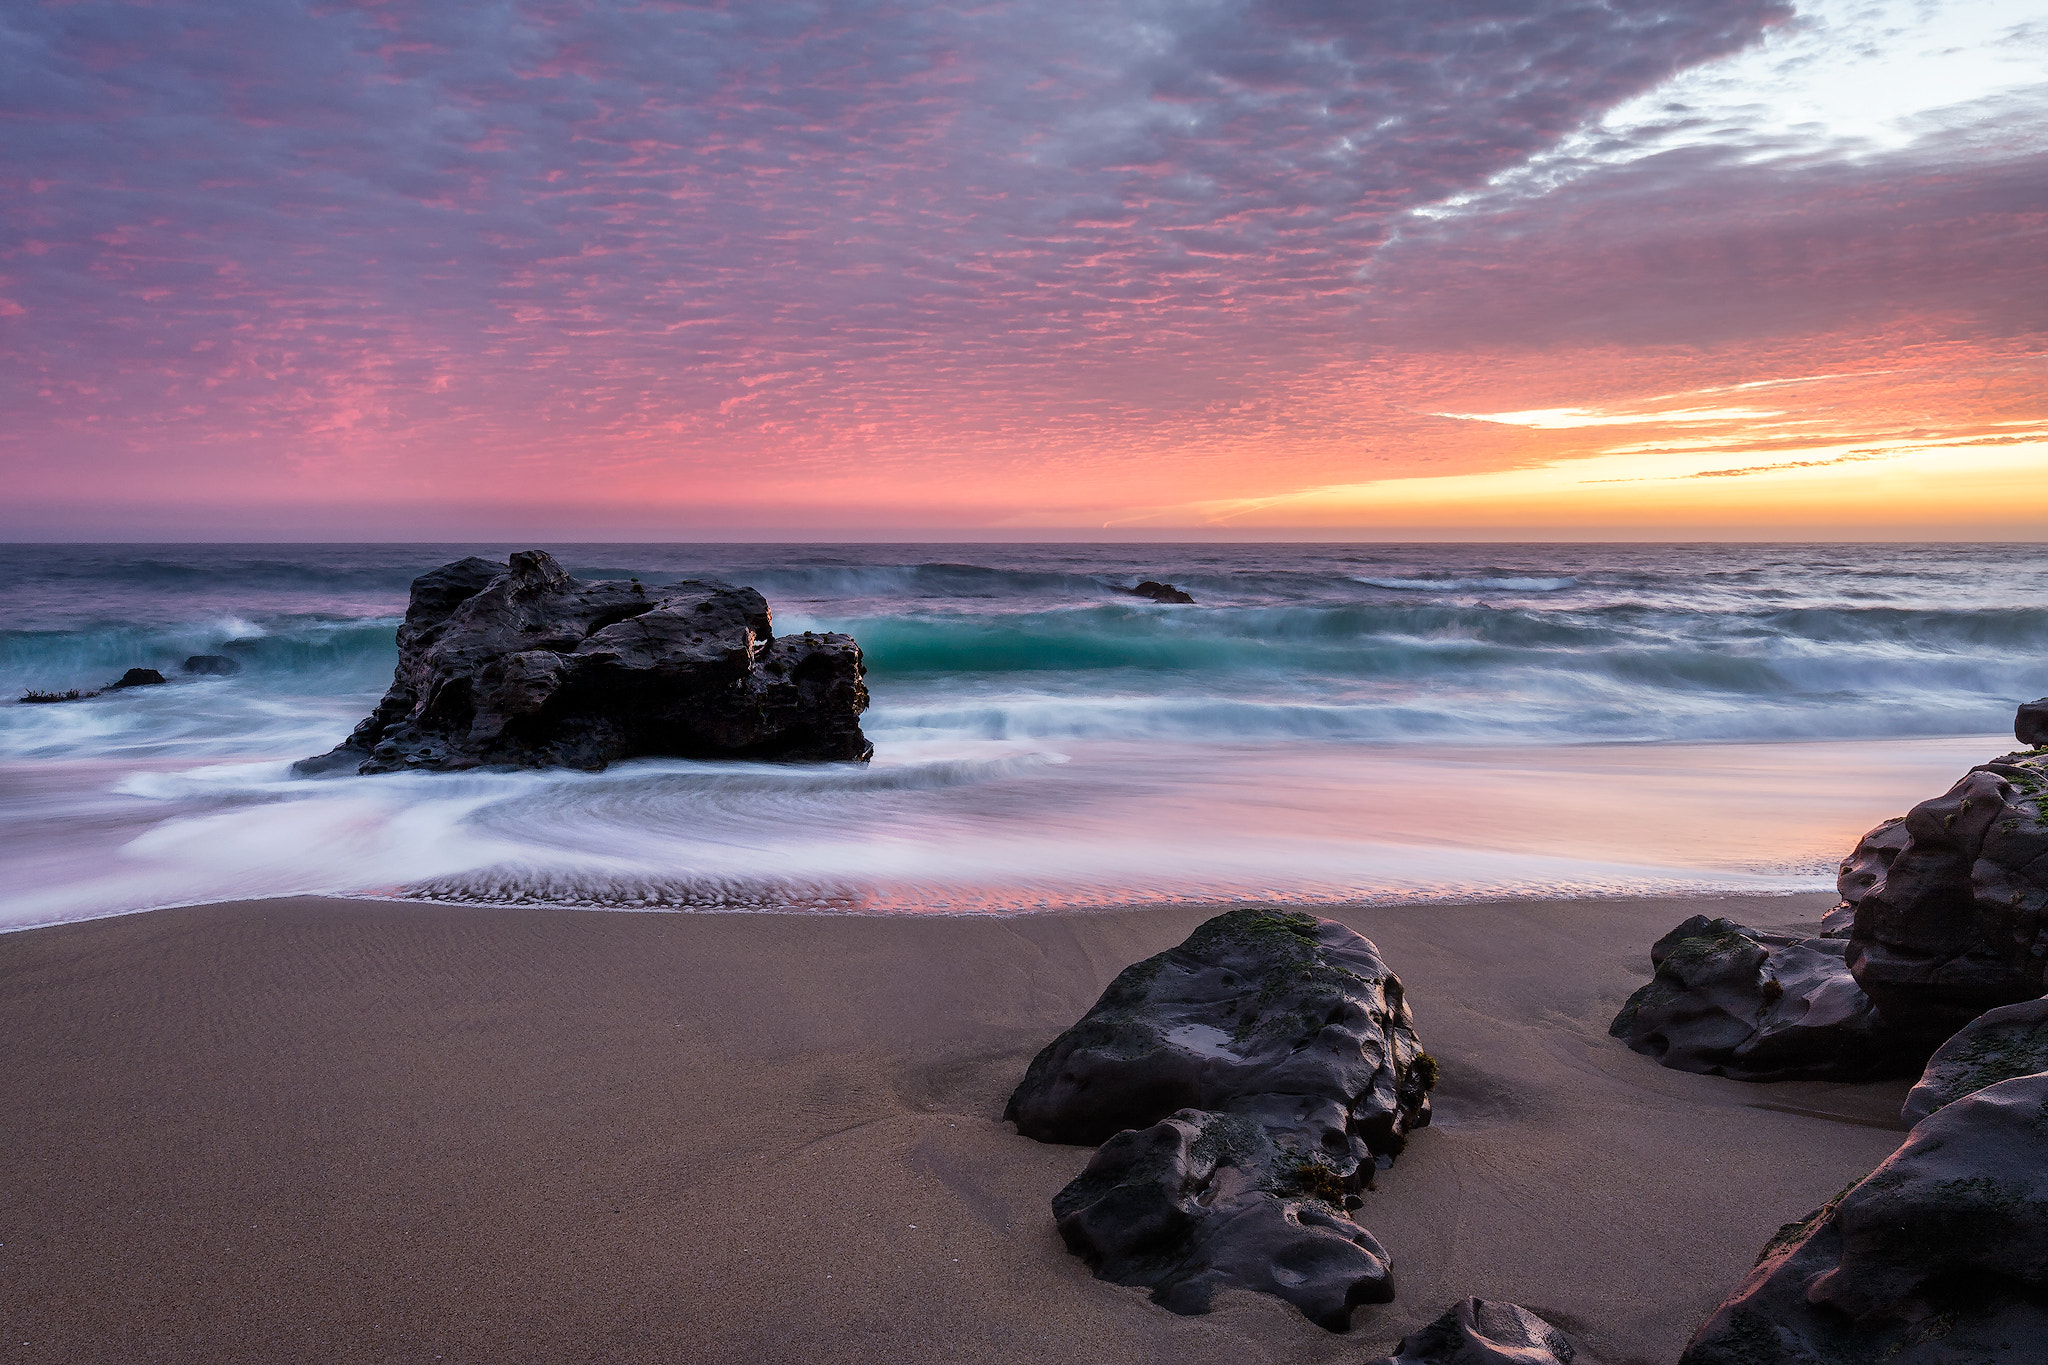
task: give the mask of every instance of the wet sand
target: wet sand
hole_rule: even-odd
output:
[[[1047,1202],[1090,1152],[1020,1139],[998,1115],[1032,1053],[1077,1017],[1121,966],[1177,942],[1210,911],[1183,907],[1006,918],[596,913],[294,899],[186,908],[0,935],[0,1361],[195,1361],[1156,1362],[1177,1365],[1364,1360],[1465,1294],[1518,1300],[1566,1327],[1594,1363],[1668,1362],[1777,1229],[1860,1177],[1894,1148],[1906,1083],[1760,1086],[1667,1072],[1606,1037],[1612,1012],[1647,975],[1647,946],[1687,913],[1727,913],[1762,927],[1815,922],[1827,900],[1812,896],[1352,908],[1331,913],[1375,940],[1406,984],[1422,1040],[1443,1066],[1437,1114],[1356,1215],[1392,1252],[1399,1298],[1333,1336],[1270,1298],[1227,1294],[1208,1317],[1175,1318],[1134,1290],[1097,1282],[1058,1243]]]

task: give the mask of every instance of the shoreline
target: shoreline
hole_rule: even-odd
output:
[[[1520,1301],[1563,1327],[1594,1365],[1668,1362],[1776,1231],[1866,1173],[1902,1139],[1895,1113],[1911,1081],[1758,1085],[1667,1071],[1606,1036],[1607,1020],[1648,973],[1647,946],[1687,914],[1723,913],[1765,929],[1814,922],[1833,897],[1795,893],[1308,907],[1372,937],[1406,986],[1421,1039],[1443,1066],[1436,1113],[1356,1214],[1392,1252],[1397,1298],[1333,1336],[1273,1299],[1226,1293],[1210,1316],[1177,1319],[1133,1289],[1098,1282],[1058,1242],[1047,1203],[1091,1152],[1022,1139],[998,1116],[1030,1056],[1083,1013],[1118,969],[1179,941],[1220,906],[926,915],[775,911],[628,913],[301,898],[133,912],[0,934],[0,1059],[14,1083],[0,1196],[0,1266],[18,1287],[8,1321],[21,1359],[345,1360],[1336,1361],[1364,1360],[1467,1294]]]

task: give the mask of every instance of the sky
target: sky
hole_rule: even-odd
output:
[[[750,0],[746,4],[29,0],[0,10],[0,528],[4,539],[1502,539],[2038,539],[2048,535],[2048,0],[986,0]]]

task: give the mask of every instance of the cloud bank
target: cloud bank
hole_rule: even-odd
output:
[[[1676,136],[1683,110],[1588,142],[1611,113],[1800,25],[1779,0],[1461,0],[1425,6],[1302,0],[945,5],[858,0],[775,3],[84,4],[18,6],[0,20],[0,305],[8,423],[0,444],[30,500],[155,497],[296,502],[369,497],[660,501],[741,518],[806,500],[881,517],[1085,517],[1164,479],[1194,498],[1260,485],[1498,464],[1530,453],[1429,413],[1605,400],[1720,347],[1690,379],[1745,379],[1729,348],[1842,352],[1848,333],[2013,347],[2043,330],[2045,145],[2008,108],[1967,110],[1877,154],[1783,132]]]

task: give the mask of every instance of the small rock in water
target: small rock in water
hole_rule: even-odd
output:
[[[190,655],[181,666],[185,673],[206,676],[227,676],[238,674],[242,667],[240,662],[228,656],[216,654]]]
[[[128,669],[121,678],[105,687],[102,691],[112,691],[141,686],[162,685],[167,681],[159,670],[138,667]]]
[[[1673,1069],[1754,1081],[1807,1080],[1858,1080],[1910,1072],[1926,1052],[1891,1030],[1849,974],[1842,938],[1799,939],[1762,933],[1725,919],[1693,916],[1659,940],[1650,950],[1654,977],[1624,1004],[1609,1030],[1630,1047]]]
[[[1990,1010],[1954,1034],[1936,1050],[1901,1110],[1901,1121],[1911,1126],[1960,1098],[2007,1079],[2048,1071],[2048,997]]]
[[[1515,1304],[1470,1297],[1454,1305],[1432,1324],[1400,1340],[1392,1356],[1379,1358],[1367,1365],[1571,1365],[1577,1352],[1563,1333],[1532,1311]]]
[[[1879,1361],[1889,1365],[1955,1365],[1983,1361],[2024,1363],[2048,1360],[2048,1089],[2048,1074],[2006,1080],[1958,1099],[1921,1121],[1899,1149],[1865,1179],[1772,1239],[1745,1281],[1700,1328],[1679,1365],[1806,1365]]]
[[[1193,604],[1194,600],[1190,594],[1169,584],[1150,580],[1146,580],[1125,591],[1133,595],[1147,598],[1155,602],[1171,604]]]
[[[1345,1329],[1352,1306],[1391,1298],[1387,1252],[1348,1215],[1379,1166],[1392,1162],[1412,1129],[1426,1126],[1437,1064],[1420,1048],[1401,986],[1368,940],[1339,924],[1309,915],[1243,910],[1210,919],[1181,945],[1123,970],[1085,1017],[1038,1053],[1005,1112],[1023,1135],[1045,1141],[1103,1144],[1085,1172],[1054,1198],[1062,1239],[1104,1279],[1152,1288],[1154,1299],[1177,1313],[1206,1312],[1215,1289],[1232,1286],[1278,1295],[1330,1330]]]

